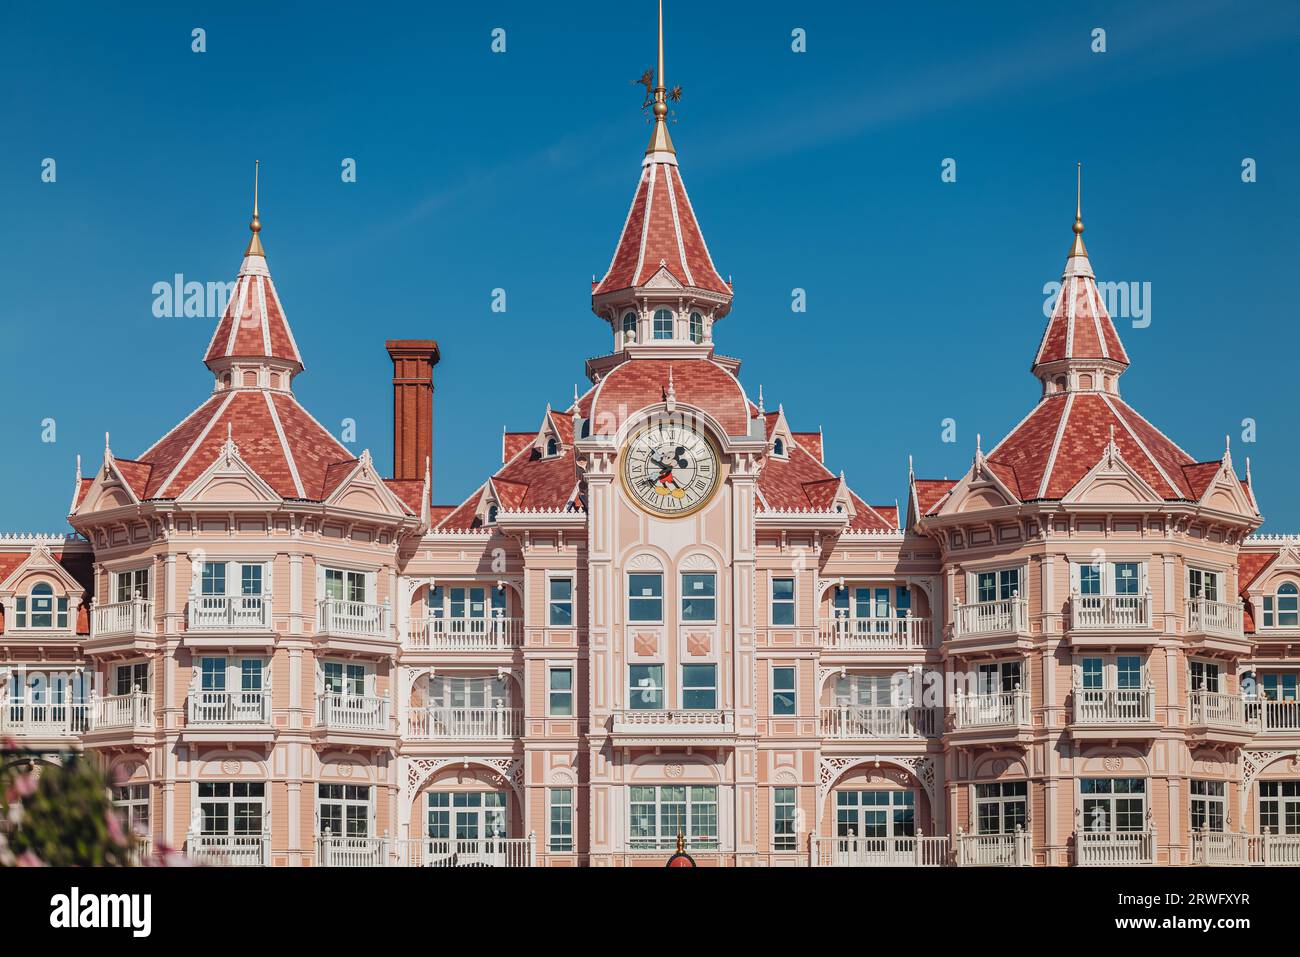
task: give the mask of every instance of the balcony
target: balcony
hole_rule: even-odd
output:
[[[313,733],[313,737],[327,739],[333,743],[354,746],[390,747],[397,732],[390,718],[390,702],[384,697],[329,692],[321,695],[317,703],[317,718]]]
[[[819,627],[820,643],[828,650],[851,652],[923,652],[933,647],[933,632],[931,620],[927,618],[901,617],[863,618],[835,616],[821,620]]]
[[[269,866],[270,843],[269,835],[227,836],[213,836],[189,834],[186,843],[186,855],[192,863],[208,866]]]
[[[393,640],[389,625],[390,617],[388,605],[327,598],[319,601],[315,639],[318,646],[328,651],[387,654],[391,652]]]
[[[1142,595],[1085,595],[1075,592],[1071,595],[1069,629],[1071,644],[1076,646],[1115,645],[1117,636],[1130,636],[1119,643],[1126,645],[1151,644],[1158,638],[1152,629],[1152,599],[1149,593]]]
[[[696,744],[728,744],[734,742],[735,730],[734,710],[671,710],[629,709],[613,711],[611,726],[612,734],[624,743],[636,743],[651,744],[675,741]]]
[[[87,651],[92,652],[145,649],[152,648],[154,632],[153,602],[138,597],[131,600],[93,606],[91,617],[91,635],[86,644]]]
[[[1188,651],[1217,655],[1243,656],[1250,655],[1254,647],[1253,638],[1245,634],[1243,625],[1244,611],[1242,604],[1211,601],[1201,598],[1192,598],[1187,601],[1186,622],[1184,643]]]
[[[966,834],[959,831],[956,838],[956,862],[958,866],[984,867],[989,866],[1031,866],[1033,862],[1030,833],[1018,826],[1013,833],[995,834]]]
[[[89,718],[89,706],[85,703],[56,703],[36,702],[5,697],[0,699],[0,738],[7,736],[15,737],[28,746],[40,742],[47,742],[65,745],[86,731]]]
[[[521,736],[523,728],[523,709],[499,706],[451,708],[436,706],[410,710],[407,723],[407,739],[429,741],[437,740],[458,741],[476,740],[481,741],[507,741]]]
[[[191,595],[187,607],[187,632],[183,641],[187,646],[197,648],[251,647],[270,648],[274,640],[272,632],[272,599],[270,595]]]
[[[524,838],[509,838],[497,837],[477,839],[451,839],[429,838],[388,841],[388,863],[393,866],[426,867],[533,867],[535,836]]]
[[[1104,866],[1123,867],[1155,864],[1155,835],[1153,831],[1093,832],[1075,832],[1076,865],[1081,866]]]
[[[275,736],[271,720],[271,694],[269,688],[263,691],[234,691],[196,690],[191,688],[188,698],[187,723],[183,733],[187,739],[209,742],[225,742],[236,739],[243,742],[270,743]]]
[[[101,698],[93,697],[90,703],[88,727],[85,733],[87,745],[120,745],[149,743],[155,727],[152,695],[141,691],[128,694],[111,696]]]
[[[1155,722],[1155,692],[1154,685],[1140,688],[1074,688],[1071,733],[1075,738],[1117,740],[1127,738],[1150,738],[1159,730]]]
[[[819,714],[820,735],[828,739],[914,739],[934,737],[942,732],[942,709],[929,707],[882,706],[833,706],[821,708]]]
[[[1012,739],[1027,742],[1032,729],[1028,691],[1018,689],[1010,692],[969,695],[958,692],[953,701],[953,730],[948,738],[955,744],[982,744]]]
[[[1028,600],[1017,596],[1010,599],[963,604],[954,602],[952,621],[952,643],[964,650],[993,650],[1028,646],[1029,630]]]
[[[1255,834],[1203,831],[1194,831],[1192,835],[1192,862],[1199,865],[1214,866],[1300,866],[1300,835],[1287,835],[1273,834],[1267,831],[1261,834]]]
[[[1200,740],[1221,740],[1239,744],[1247,743],[1255,732],[1247,717],[1245,701],[1240,695],[1205,691],[1192,691],[1188,697],[1188,726],[1193,735]]]
[[[470,653],[510,651],[522,645],[523,619],[502,617],[484,618],[412,618],[408,623],[405,650],[417,652],[453,652]]]
[[[329,867],[379,867],[388,866],[392,863],[390,842],[386,838],[333,836],[327,831],[318,841],[318,866]]]
[[[1247,724],[1259,734],[1285,736],[1300,736],[1300,701],[1286,700],[1263,700],[1256,698],[1245,698],[1244,705]]]
[[[811,837],[811,864],[816,867],[936,867],[949,864],[948,837],[927,837],[918,832],[915,836],[883,837]]]

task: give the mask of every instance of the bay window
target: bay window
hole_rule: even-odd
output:
[[[1221,588],[1220,573],[1196,568],[1188,568],[1188,597],[1195,599],[1199,598],[1212,602],[1220,601]]]

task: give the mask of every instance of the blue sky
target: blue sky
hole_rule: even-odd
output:
[[[263,235],[270,265],[308,368],[296,381],[297,396],[329,428],[356,419],[356,448],[391,463],[390,337],[436,337],[435,498],[460,502],[499,462],[501,428],[535,428],[547,401],[566,406],[587,357],[608,351],[609,333],[589,311],[589,277],[605,270],[630,200],[648,132],[633,81],[654,59],[654,2],[376,5],[267,3],[93,5],[8,3],[0,14],[0,254],[5,264],[0,310],[0,530],[62,530],[78,452],[94,468],[108,429],[115,454],[137,456],[211,391],[202,358],[214,321],[154,318],[152,286],[179,273],[198,282],[233,280],[247,238],[252,162],[262,160]],[[1295,4],[1189,0],[1154,4],[668,2],[667,76],[686,90],[672,131],[686,182],[719,271],[735,279],[735,307],[715,332],[719,351],[742,358],[741,382],[783,406],[796,429],[825,428],[828,463],[872,503],[905,499],[908,454],[924,477],[962,474],[981,432],[989,449],[1038,399],[1028,368],[1043,328],[1043,284],[1059,278],[1071,235],[1075,162],[1083,161],[1086,238],[1098,279],[1151,284],[1151,325],[1118,324],[1132,360],[1122,395],[1199,460],[1219,457],[1228,432],[1239,467],[1248,453],[1268,531],[1300,531],[1300,445],[1294,436],[1300,327],[1293,288],[1300,243],[1300,143],[1294,111],[1300,10]],[[807,314],[791,313],[793,288],[807,290]],[[357,183],[341,182],[342,158],[357,160]],[[1258,182],[1242,183],[1242,158],[1257,160]],[[207,53],[191,52],[192,28],[206,29]],[[791,52],[793,28],[807,30],[807,53]],[[495,287],[507,290],[507,313],[490,311]],[[41,182],[43,158],[57,160],[57,182]],[[941,442],[942,420],[956,419],[957,443]],[[489,50],[494,27],[506,30],[506,53]],[[1105,28],[1107,53],[1090,52],[1095,27]],[[941,162],[956,159],[957,182],[941,182]],[[1257,421],[1256,442],[1242,442],[1242,419]],[[44,419],[56,420],[56,442],[42,442]]]

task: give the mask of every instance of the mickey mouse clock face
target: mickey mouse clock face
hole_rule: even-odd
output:
[[[713,442],[703,433],[679,422],[663,422],[645,426],[629,439],[622,452],[622,479],[627,492],[645,512],[662,517],[677,517],[692,513],[703,507],[717,490],[720,480],[720,456]]]

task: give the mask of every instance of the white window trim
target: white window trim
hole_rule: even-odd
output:
[[[771,570],[768,574],[767,593],[768,599],[767,616],[769,628],[798,628],[800,619],[800,575],[794,571],[787,572]],[[791,604],[793,608],[793,623],[788,625],[780,625],[773,622],[773,611],[776,601],[774,593],[774,584],[776,579],[788,579],[792,580],[792,599],[788,602],[782,599],[782,604]]]
[[[669,699],[668,688],[669,669],[663,659],[654,661],[643,661],[627,662],[624,667],[625,710],[657,711],[668,710]],[[657,690],[660,694],[661,704],[659,708],[634,708],[631,703],[633,695],[648,689],[633,687],[631,683],[631,671],[632,667],[659,667],[661,671],[661,683]]]
[[[768,690],[768,717],[776,719],[793,719],[799,717],[799,705],[800,701],[799,686],[799,671],[798,660],[779,660],[771,659],[769,663]],[[792,692],[795,705],[793,715],[776,715],[775,710],[775,696],[778,691],[775,681],[775,673],[776,669],[787,669],[792,670],[794,674]]]
[[[653,626],[666,624],[665,609],[670,602],[669,591],[670,576],[661,568],[652,570],[640,570],[634,571],[628,570],[624,572],[624,610],[626,623],[631,626]],[[634,597],[631,593],[631,580],[632,575],[657,575],[661,578],[660,600],[660,615],[657,620],[639,619],[633,619],[631,613],[631,602]],[[644,596],[635,596],[639,598]]]
[[[679,569],[677,581],[678,587],[677,606],[679,623],[683,626],[706,625],[718,625],[719,581],[719,575],[715,569],[695,569],[683,570]],[[694,619],[687,621],[684,617],[684,604],[687,598],[684,579],[688,575],[711,575],[713,579],[713,593],[712,597],[714,608],[713,618],[708,619]]]
[[[575,570],[548,570],[545,577],[546,587],[544,596],[545,616],[545,628],[565,629],[577,629],[577,575]],[[551,584],[552,580],[567,580],[570,584],[570,592],[569,603],[571,607],[571,621],[568,626],[551,624]]]
[[[547,717],[553,717],[563,719],[577,719],[577,673],[576,662],[568,660],[552,660],[545,663],[546,680],[545,693],[545,713]],[[568,692],[570,700],[570,711],[568,715],[557,715],[552,712],[552,696],[555,692],[551,685],[551,673],[557,670],[566,670],[570,672],[570,688]]]
[[[339,802],[320,797],[320,786],[363,787],[367,790],[367,840],[377,837],[377,820],[374,784],[349,781],[317,780],[315,789],[315,817],[317,838],[325,837],[322,826],[323,816],[321,812],[323,803],[341,803],[344,808],[350,803],[346,797]],[[330,835],[335,838],[347,838],[346,829],[346,810],[343,817],[345,827],[343,833]]]

